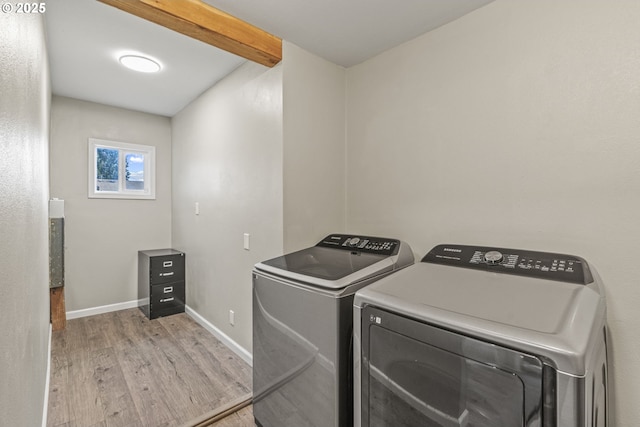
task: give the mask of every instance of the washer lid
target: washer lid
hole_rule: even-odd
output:
[[[256,264],[255,268],[259,270],[311,285],[331,289],[340,289],[368,278],[400,268],[413,263],[413,256],[404,243],[394,239],[336,234],[332,234],[326,237],[315,246],[281,256]]]
[[[316,246],[268,260],[263,262],[262,264],[276,268],[280,270],[321,279],[332,281],[336,281],[352,274],[376,263],[387,257],[382,255],[350,251],[337,250],[324,247]]]

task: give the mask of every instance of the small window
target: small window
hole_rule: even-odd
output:
[[[155,199],[155,147],[151,146],[133,144],[89,138],[89,189],[88,194],[89,198],[117,198],[140,199]]]

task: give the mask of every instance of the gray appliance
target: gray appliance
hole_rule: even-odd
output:
[[[253,386],[254,394],[253,413],[257,425],[263,427],[351,427],[353,422],[352,409],[352,318],[353,297],[356,290],[415,262],[410,246],[398,240],[384,238],[333,234],[311,247],[256,264],[253,273]]]
[[[599,276],[582,258],[562,254],[458,245],[438,245],[418,263],[357,292],[354,302],[354,415],[356,427],[394,426],[459,427],[606,427],[608,422],[607,353],[607,335],[604,294]]]

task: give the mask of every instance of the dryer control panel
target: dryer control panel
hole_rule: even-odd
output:
[[[435,247],[421,260],[423,262],[470,268],[499,273],[511,274],[581,284],[587,284],[592,282],[593,278],[586,261],[579,257],[571,255],[524,250],[450,244],[443,244]]]
[[[400,240],[366,236],[358,236],[338,234],[332,234],[320,241],[316,246],[348,250],[352,251],[372,253],[389,256],[397,254]]]

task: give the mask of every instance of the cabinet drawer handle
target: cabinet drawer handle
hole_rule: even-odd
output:
[[[170,287],[164,287],[163,289],[163,293],[168,293],[173,292],[173,288],[172,286]]]
[[[169,302],[174,300],[174,297],[170,297],[168,298],[160,299],[160,303],[162,303]]]
[[[164,277],[166,276],[170,276],[174,275],[174,272],[169,272],[165,273],[160,273],[160,276]]]
[[[173,261],[164,261],[163,263],[163,267],[165,268],[170,267],[172,267],[173,263]]]

